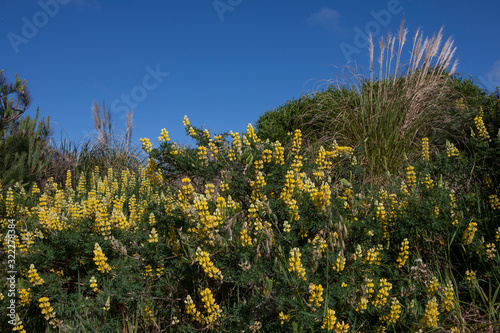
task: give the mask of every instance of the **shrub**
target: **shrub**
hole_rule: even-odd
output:
[[[0,73],[0,186],[10,186],[17,182],[24,184],[30,183],[38,179],[47,167],[52,156],[48,140],[51,131],[48,118],[46,122],[44,118],[38,121],[39,110],[38,109],[34,119],[28,116],[22,117],[24,113],[31,103],[31,98],[26,81],[22,82],[16,75],[16,79],[14,83],[8,83],[2,71]],[[11,97],[13,94],[15,97],[15,103]]]
[[[456,150],[433,152],[414,165],[408,165],[400,180],[395,178],[386,187],[366,186],[352,148],[338,145],[317,151],[315,159],[304,159],[301,131],[295,131],[289,145],[261,141],[250,124],[245,133],[217,135],[193,127],[185,117],[185,130],[197,140],[198,148],[183,148],[171,142],[166,131],[162,131],[157,149],[148,138],[140,139],[150,158],[147,167],[136,174],[123,170],[120,174],[109,168],[106,174],[91,173],[88,183],[83,176],[73,183],[71,177],[62,185],[50,181],[40,190],[34,185],[28,193],[15,186],[5,191],[0,204],[0,216],[4,240],[1,260],[7,260],[10,230],[15,229],[17,285],[20,294],[16,309],[18,320],[27,330],[56,329],[63,331],[87,331],[114,332],[125,329],[143,332],[246,331],[278,332],[331,330],[364,332],[475,329],[476,323],[463,321],[470,305],[483,325],[495,329],[500,273],[497,247],[500,240],[498,225],[500,203],[485,194],[483,187],[457,191],[463,180],[453,178],[458,169],[466,176],[475,172],[466,155]],[[0,303],[4,312],[10,300],[4,284]],[[184,178],[177,183],[162,183],[171,174]],[[498,182],[485,191],[497,192]],[[8,319],[5,312],[1,320],[5,328]],[[440,163],[443,169],[432,169]]]

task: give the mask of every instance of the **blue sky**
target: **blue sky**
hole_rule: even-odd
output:
[[[91,111],[92,101],[105,102],[111,108],[115,132],[125,129],[125,115],[130,106],[134,108],[133,142],[138,144],[141,137],[157,138],[165,127],[174,141],[188,143],[182,123],[183,116],[187,114],[193,125],[210,129],[214,133],[245,130],[248,123],[254,124],[262,113],[324,85],[325,80],[334,79],[339,67],[356,62],[361,67],[368,68],[368,53],[362,34],[371,31],[376,38],[398,30],[403,14],[410,39],[420,27],[426,36],[430,36],[444,25],[444,36],[453,38],[457,49],[455,55],[459,60],[458,72],[474,76],[491,91],[500,84],[500,2],[496,0],[474,2],[465,0],[392,0],[374,1],[214,0],[169,1],[85,0],[4,1],[0,6],[0,67],[9,80],[14,80],[16,73],[27,82],[33,97],[33,103],[27,114],[34,115],[38,106],[42,116],[50,116],[55,141],[67,138],[77,143],[94,129]]]

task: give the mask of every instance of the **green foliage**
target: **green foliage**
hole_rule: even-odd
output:
[[[0,186],[9,186],[17,182],[24,184],[30,183],[40,178],[50,162],[52,154],[48,145],[48,137],[50,133],[49,118],[46,122],[44,118],[38,121],[39,110],[38,109],[34,119],[28,116],[22,118],[23,114],[30,104],[30,95],[26,85],[26,81],[22,82],[17,76],[14,84],[8,83],[3,74],[3,69],[0,74]],[[12,100],[11,95],[15,95],[16,101]]]
[[[305,157],[300,132],[295,131],[288,146],[261,140],[249,125],[246,133],[214,135],[191,126],[185,118],[186,132],[196,139],[198,147],[181,147],[169,141],[167,132],[154,149],[148,139],[142,139],[144,149],[149,152],[149,165],[137,173],[111,170],[105,176],[90,172],[89,180],[77,176],[72,184],[47,183],[39,194],[34,186],[29,193],[15,186],[5,193],[0,202],[0,217],[5,238],[9,218],[14,219],[18,237],[16,266],[19,273],[18,291],[28,292],[32,299],[19,298],[16,310],[26,330],[53,328],[70,332],[85,331],[114,332],[122,330],[141,332],[250,331],[258,329],[262,332],[320,331],[329,310],[334,310],[337,323],[346,322],[352,331],[376,332],[378,326],[389,332],[448,330],[455,327],[467,331],[476,325],[467,321],[466,309],[471,306],[484,325],[494,325],[497,317],[500,264],[498,252],[492,251],[492,243],[498,248],[500,208],[489,196],[499,194],[496,175],[486,182],[475,173],[493,172],[490,164],[497,160],[499,137],[486,141],[477,135],[465,138],[471,152],[460,151],[458,156],[448,156],[448,150],[434,151],[427,162],[418,157],[407,162],[415,167],[415,183],[404,172],[383,187],[367,184],[354,156],[358,151],[339,146]],[[53,325],[40,313],[40,297],[48,297],[55,313]],[[401,313],[393,323],[385,324],[393,304],[400,304]],[[433,314],[425,314],[434,297],[438,305],[437,325],[433,328]],[[100,269],[96,242],[102,250],[110,271]],[[32,263],[44,282],[38,285],[28,271]],[[316,307],[311,290],[319,285],[323,288]],[[408,240],[407,258],[402,260],[402,242]],[[6,309],[7,291],[2,289],[1,309]],[[469,282],[467,272],[475,272],[476,280]],[[7,260],[5,242],[1,260]],[[471,222],[477,222],[477,230],[471,231]],[[188,313],[189,298],[195,310]],[[488,160],[483,169],[478,160]],[[366,309],[361,306],[363,298],[367,300]],[[477,133],[474,122],[468,127]]]

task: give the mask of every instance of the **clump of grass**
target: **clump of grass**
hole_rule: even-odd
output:
[[[443,29],[429,38],[424,39],[422,31],[417,31],[414,36],[409,62],[405,67],[402,61],[403,50],[407,40],[407,31],[402,20],[399,32],[396,36],[390,34],[379,40],[379,48],[377,57],[372,36],[370,36],[370,74],[369,79],[362,75],[357,68],[351,68],[337,83],[337,94],[323,94],[316,110],[320,110],[323,104],[330,104],[330,110],[315,113],[310,124],[323,124],[321,139],[321,143],[330,143],[335,139],[349,146],[362,146],[365,151],[363,161],[367,170],[367,176],[375,179],[389,172],[395,173],[405,166],[404,156],[411,158],[415,156],[419,148],[417,141],[423,137],[429,137],[432,143],[440,142],[451,133],[447,129],[457,122],[459,117],[450,112],[456,96],[450,84],[451,78],[456,69],[457,61],[453,61],[454,51],[453,40],[449,37],[443,44]]]
[[[133,125],[133,109],[127,114],[127,126],[124,133],[116,133],[113,129],[111,113],[104,102],[100,105],[94,100],[92,107],[92,113],[96,132],[92,135],[85,138],[78,145],[68,140],[63,140],[54,147],[55,152],[54,161],[49,169],[45,178],[54,177],[54,180],[63,182],[67,170],[78,173],[83,172],[87,178],[94,171],[96,166],[102,171],[106,172],[110,167],[119,172],[126,169],[136,172],[144,163],[144,157],[140,148],[132,144],[131,140]]]

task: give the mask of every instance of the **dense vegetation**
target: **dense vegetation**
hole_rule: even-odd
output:
[[[488,93],[471,81],[455,75],[449,68],[452,48],[448,41],[439,52],[439,33],[422,52],[428,63],[410,63],[405,71],[399,70],[399,56],[394,72],[359,79],[352,85],[329,85],[325,90],[299,98],[261,116],[254,129],[249,123],[246,133],[214,133],[195,127],[184,117],[185,132],[197,142],[193,148],[172,142],[165,128],[154,146],[149,138],[141,139],[142,153],[130,142],[130,128],[122,137],[112,131],[109,110],[94,103],[93,110],[98,135],[78,147],[71,144],[50,146],[48,121],[21,117],[30,103],[26,83],[17,78],[12,85],[1,75],[0,222],[2,239],[0,275],[5,282],[15,269],[14,297],[10,282],[0,285],[0,323],[5,332],[193,332],[198,331],[249,332],[494,332],[500,330],[500,201],[498,197],[500,186],[500,92]],[[387,39],[404,44],[406,34],[403,29],[397,39]],[[382,49],[403,49],[390,44]],[[14,299],[15,311],[8,309]]]

